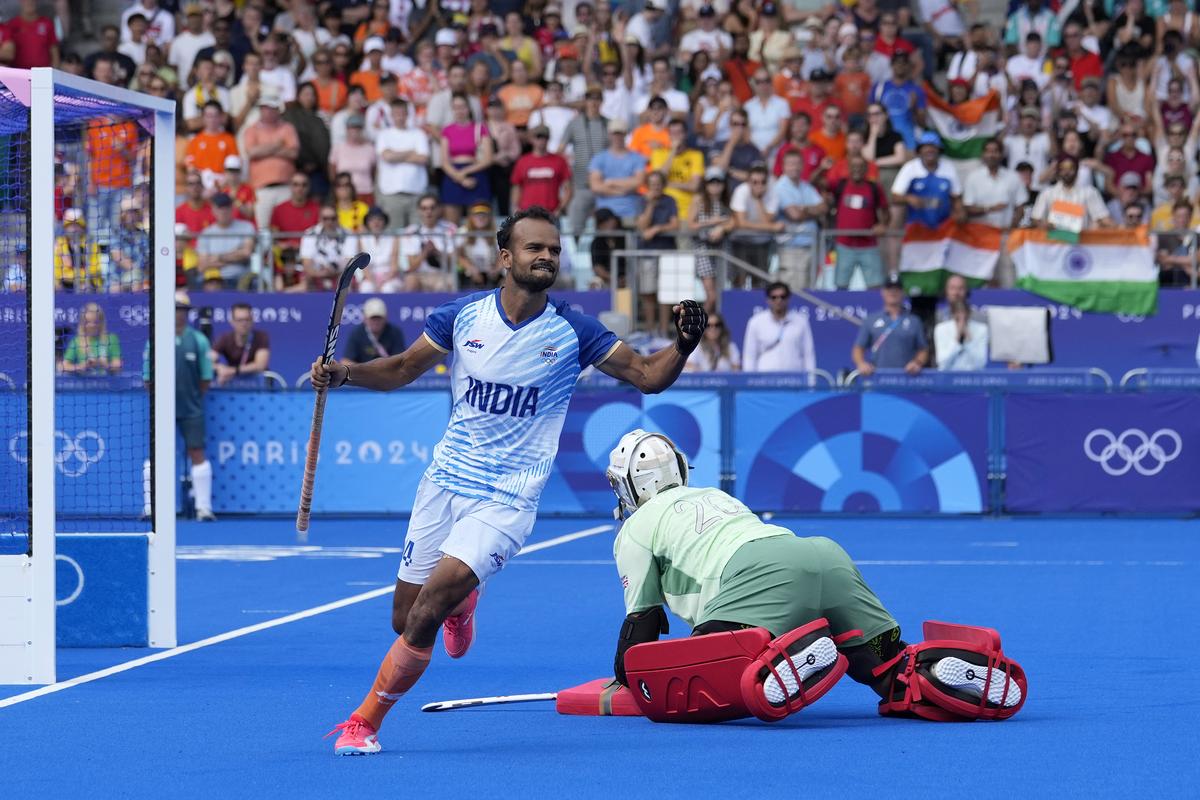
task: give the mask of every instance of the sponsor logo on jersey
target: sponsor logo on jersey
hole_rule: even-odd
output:
[[[629,579],[627,575],[621,575],[621,583],[623,588],[628,589],[630,584]]]
[[[482,340],[478,339],[472,339],[465,342],[465,346],[468,351],[478,351],[484,349],[484,344]]]
[[[496,552],[493,552],[489,554],[492,561],[493,565],[496,569],[500,569],[503,565],[504,559],[502,555]]]
[[[527,387],[481,381],[467,375],[468,388],[462,399],[480,411],[495,414],[505,414],[519,418],[536,416],[539,396],[539,388],[535,386]]]
[[[540,356],[546,364],[551,365],[557,361],[558,355],[558,350],[556,346],[552,345],[545,345],[540,352]]]

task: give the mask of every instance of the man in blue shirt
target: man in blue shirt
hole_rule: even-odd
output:
[[[864,377],[870,376],[877,369],[903,369],[910,375],[917,375],[928,362],[928,345],[921,321],[904,307],[902,285],[898,274],[893,273],[886,279],[881,292],[884,304],[884,309],[867,316],[864,320],[852,350],[852,357],[859,373]]]
[[[825,218],[827,208],[822,196],[813,186],[802,178],[803,166],[802,154],[796,149],[785,153],[783,164],[783,174],[775,183],[773,189],[778,207],[777,218],[788,226],[787,231],[779,237],[779,278],[793,290],[805,289],[810,285],[813,247],[818,228],[818,220]]]
[[[930,228],[937,228],[953,215],[960,219],[964,216],[961,203],[962,188],[955,168],[949,161],[941,158],[942,141],[936,133],[926,132],[918,137],[917,146],[918,157],[906,163],[898,173],[892,188],[893,200],[895,204],[907,206],[907,223],[919,223]]]
[[[625,141],[628,125],[624,120],[615,119],[608,122],[609,147],[592,158],[589,168],[589,187],[594,195],[597,209],[607,208],[617,215],[626,227],[632,227],[643,206],[643,198],[637,193],[643,182],[647,163],[643,156],[626,148]]]
[[[887,113],[893,129],[903,137],[907,148],[911,150],[916,146],[916,127],[924,124],[924,116],[926,105],[926,95],[920,85],[910,79],[911,63],[907,53],[898,51],[893,55],[892,64],[893,78],[875,85],[871,93],[871,101],[882,105]]]

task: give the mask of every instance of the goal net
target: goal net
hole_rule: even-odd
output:
[[[0,71],[0,327],[4,344],[0,352],[0,574],[0,683],[45,683],[54,681],[54,650],[58,646],[174,646],[174,399],[173,104],[48,69]]]

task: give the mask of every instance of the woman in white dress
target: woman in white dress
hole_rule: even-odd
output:
[[[344,256],[348,258],[359,252],[367,252],[371,257],[371,263],[358,279],[357,291],[367,293],[393,293],[403,290],[403,280],[399,270],[397,236],[386,233],[389,222],[388,215],[379,208],[372,208],[367,213],[364,220],[365,230],[357,235],[348,236],[344,245]]]

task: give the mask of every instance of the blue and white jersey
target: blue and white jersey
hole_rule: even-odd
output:
[[[514,327],[500,305],[500,289],[468,295],[440,306],[427,319],[423,335],[435,348],[453,353],[451,418],[445,434],[435,449],[426,477],[438,486],[467,497],[491,500],[523,510],[534,511],[554,461],[565,415],[579,374],[587,366],[601,363],[619,346],[619,339],[595,319],[571,310],[566,303],[548,302],[542,313]]]

